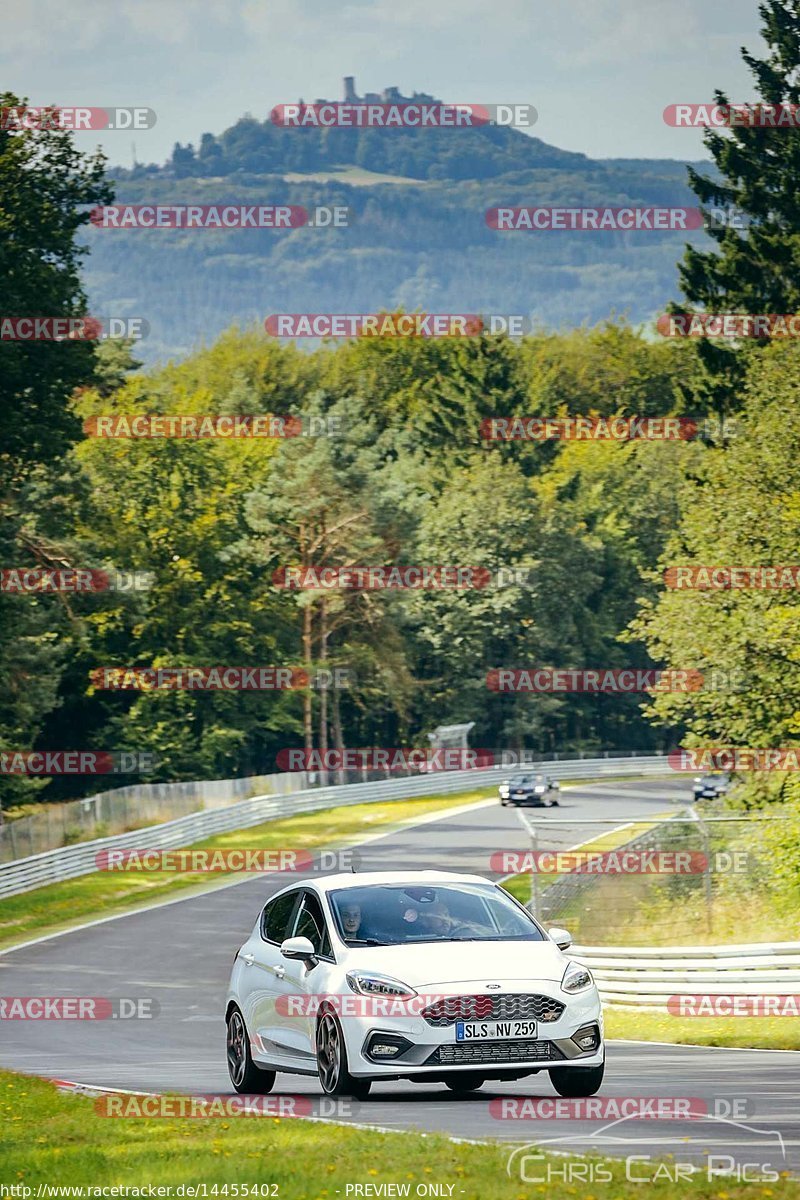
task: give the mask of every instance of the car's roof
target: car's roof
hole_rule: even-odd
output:
[[[492,882],[479,875],[431,870],[427,871],[415,871],[400,871],[344,872],[308,881],[319,891],[327,892],[344,887],[366,887],[404,884],[417,886],[465,883],[476,884],[488,884]]]

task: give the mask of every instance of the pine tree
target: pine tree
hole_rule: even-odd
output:
[[[680,269],[681,288],[690,306],[716,313],[728,312],[786,314],[800,311],[800,125],[769,128],[742,124],[722,133],[710,128],[703,139],[719,172],[716,176],[704,175],[689,167],[690,184],[704,209],[724,209],[732,215],[732,223],[712,222],[708,232],[717,245],[709,251],[688,245]],[[759,7],[768,54],[761,60],[742,48],[742,56],[754,78],[761,105],[800,107],[800,0],[766,0]],[[753,346],[738,349],[700,338],[698,352],[702,368],[699,392],[720,415],[738,406],[737,397],[746,359]],[[720,106],[730,103],[725,93],[715,91],[715,100]]]

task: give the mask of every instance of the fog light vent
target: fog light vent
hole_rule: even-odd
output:
[[[396,1056],[400,1051],[400,1046],[389,1043],[374,1042],[371,1047],[370,1052],[373,1058],[390,1058]]]
[[[600,1038],[598,1026],[592,1025],[580,1029],[572,1036],[572,1040],[581,1050],[585,1052],[597,1049],[600,1044]]]
[[[368,1040],[365,1051],[366,1057],[373,1061],[390,1061],[399,1057],[413,1045],[407,1038],[397,1035],[377,1033],[372,1034]]]

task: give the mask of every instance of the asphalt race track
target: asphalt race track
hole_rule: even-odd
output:
[[[4,996],[154,996],[161,1012],[153,1021],[0,1021],[0,1064],[11,1069],[107,1088],[152,1092],[230,1093],[225,1057],[224,1003],[231,961],[267,897],[287,881],[286,875],[261,876],[57,936],[0,954],[0,993]],[[693,1097],[705,1099],[710,1116],[700,1120],[589,1120],[499,1119],[497,1097],[556,1097],[545,1072],[514,1083],[488,1084],[471,1098],[457,1098],[440,1084],[377,1083],[368,1099],[335,1114],[339,1118],[389,1129],[439,1131],[463,1138],[502,1138],[518,1144],[536,1141],[557,1150],[588,1150],[617,1155],[673,1155],[680,1163],[701,1162],[705,1153],[733,1156],[739,1164],[771,1163],[776,1170],[800,1171],[800,1053],[719,1049],[611,1042],[601,1097]],[[516,812],[494,803],[429,821],[365,844],[360,851],[362,869],[455,869],[489,874],[488,856],[495,849],[527,849],[529,844]],[[537,812],[543,829],[540,847],[568,846],[600,831],[589,826],[582,833],[577,821],[592,817],[620,819],[664,811],[687,798],[686,780],[586,784],[563,792],[560,809]],[[279,1075],[274,1092],[320,1098],[322,1093],[314,1078]],[[551,818],[575,818],[576,826],[543,830]],[[748,1117],[735,1107],[745,1097],[749,1103]]]

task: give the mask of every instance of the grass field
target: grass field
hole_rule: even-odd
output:
[[[682,1017],[640,1009],[604,1008],[605,1036],[610,1038],[730,1047],[800,1050],[800,1021],[791,1017]]]
[[[60,1093],[43,1080],[0,1072],[0,1185],[30,1188],[30,1193],[3,1191],[22,1200],[37,1196],[39,1185],[59,1187],[147,1186],[172,1187],[206,1184],[207,1196],[244,1196],[243,1185],[251,1187],[250,1195],[275,1195],[280,1200],[332,1200],[336,1197],[380,1195],[379,1190],[353,1191],[354,1187],[377,1189],[382,1184],[410,1190],[383,1192],[389,1195],[436,1195],[461,1200],[523,1200],[542,1195],[561,1200],[582,1196],[587,1200],[631,1200],[642,1195],[642,1183],[627,1182],[621,1161],[551,1158],[554,1179],[537,1186],[505,1173],[510,1149],[493,1144],[459,1144],[437,1135],[387,1133],[290,1118],[256,1117],[157,1119],[129,1118],[111,1119],[97,1115],[92,1098]],[[738,1184],[732,1179],[708,1178],[699,1173],[688,1186],[694,1200],[739,1200],[744,1197],[798,1197],[800,1184],[786,1178],[764,1184]],[[638,1168],[660,1176],[646,1186],[649,1200],[664,1200],[676,1192],[667,1161],[659,1168],[654,1162]],[[571,1168],[583,1174],[602,1165],[613,1182],[586,1183],[569,1179]],[[549,1169],[543,1162],[535,1163],[539,1177]],[[533,1140],[526,1130],[519,1141]]]
[[[0,949],[34,936],[62,929],[85,920],[120,912],[187,892],[191,889],[204,890],[229,883],[233,876],[190,873],[122,871],[93,873],[0,900]],[[260,825],[215,836],[195,845],[206,848],[307,848],[334,848],[352,844],[379,831],[384,833],[403,824],[413,823],[428,814],[484,800],[493,794],[492,788],[455,794],[438,795],[417,799],[352,805],[270,821]],[[143,833],[142,847],[148,840]]]

